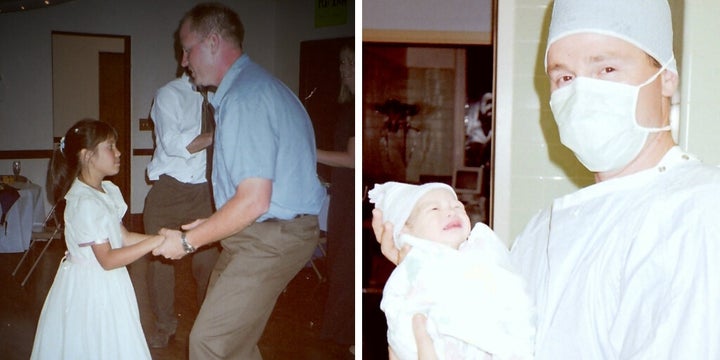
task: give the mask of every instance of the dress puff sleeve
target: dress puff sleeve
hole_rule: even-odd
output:
[[[66,210],[66,223],[68,230],[72,229],[73,237],[68,239],[75,242],[80,246],[87,246],[104,243],[109,241],[108,220],[107,216],[108,212],[108,207],[99,198],[92,196],[83,196],[75,201],[69,202]]]

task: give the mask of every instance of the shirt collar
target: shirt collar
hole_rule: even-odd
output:
[[[221,100],[230,88],[231,84],[235,82],[236,79],[242,71],[250,62],[250,58],[246,54],[242,54],[233,64],[228,70],[221,81],[216,91],[209,99],[210,103],[217,109]]]
[[[553,208],[558,209],[574,205],[601,196],[616,192],[640,187],[644,186],[662,174],[669,170],[687,163],[700,161],[696,157],[682,150],[679,146],[676,145],[669,149],[657,165],[648,169],[629,175],[597,183],[581,189],[577,191],[558,198],[554,201]]]

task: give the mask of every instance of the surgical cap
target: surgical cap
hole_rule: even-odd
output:
[[[547,69],[547,51],[554,42],[568,35],[587,32],[613,36],[631,43],[645,52],[663,65],[667,64],[667,69],[677,73],[676,63],[673,53],[673,35],[671,14],[667,0],[555,0],[554,2],[545,57],[545,65]]]
[[[443,183],[428,183],[420,185],[415,185],[396,182],[388,182],[381,184],[376,184],[372,190],[368,193],[370,203],[374,203],[376,208],[380,209],[383,213],[383,221],[393,223],[393,237],[397,247],[402,247],[398,240],[399,235],[418,200],[429,191],[435,189],[446,189],[453,193],[457,200],[457,195],[452,187]]]

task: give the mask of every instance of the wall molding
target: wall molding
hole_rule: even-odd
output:
[[[132,154],[134,156],[152,156],[154,152],[154,149],[150,148],[135,148],[137,149],[133,149]]]
[[[439,44],[485,45],[492,45],[492,32],[469,32],[447,31],[409,30],[389,30],[363,29],[362,42],[408,43]]]
[[[53,150],[14,150],[6,151],[2,150],[4,151],[0,151],[0,160],[19,159],[50,159],[52,156]]]
[[[0,160],[21,159],[48,159],[52,158],[53,150],[12,150],[8,151],[3,149],[0,153]],[[155,149],[149,148],[136,148],[138,149],[133,149],[132,154],[134,156],[152,156]]]

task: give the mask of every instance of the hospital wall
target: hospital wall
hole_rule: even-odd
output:
[[[493,227],[504,240],[511,244],[533,215],[551,204],[553,199],[593,183],[593,177],[560,142],[549,106],[549,87],[543,66],[543,60],[551,8],[550,0],[503,0],[497,2],[497,62],[495,113],[495,161]],[[715,99],[720,81],[720,74],[715,70],[720,60],[720,46],[714,37],[720,32],[720,23],[716,21],[720,10],[720,2],[712,0],[669,0],[674,16],[675,48],[681,79],[679,106],[680,120],[677,136],[679,144],[708,163],[720,165],[720,150],[715,144],[720,128],[720,102]]]

